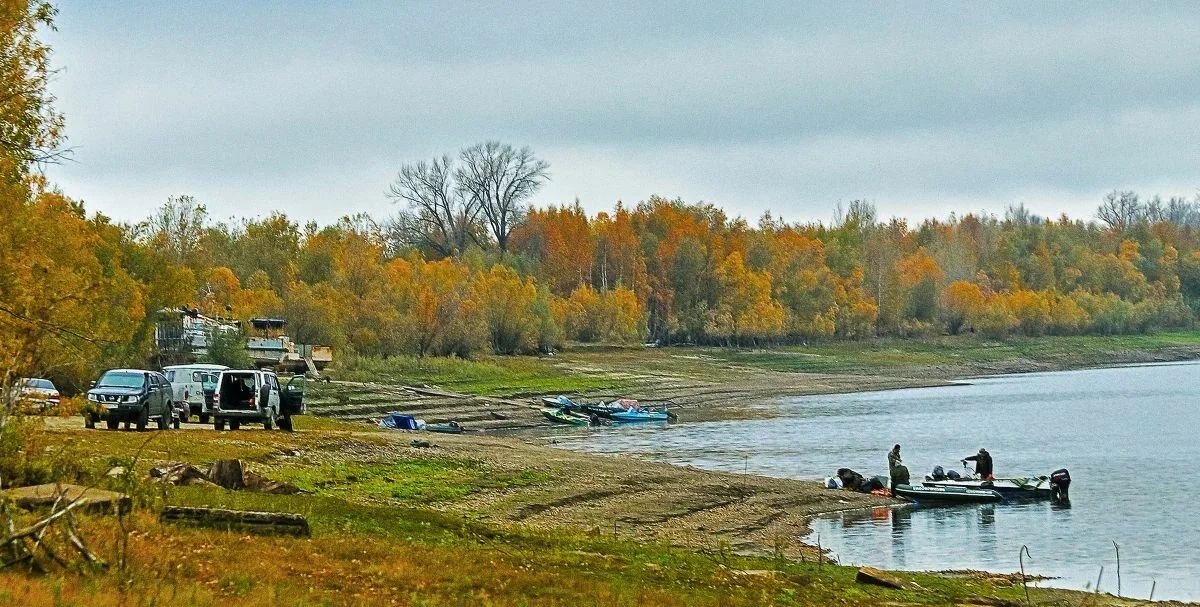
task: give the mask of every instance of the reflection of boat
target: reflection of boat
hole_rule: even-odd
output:
[[[542,409],[541,412],[546,418],[553,422],[580,426],[586,426],[591,424],[589,418],[573,414],[562,409]]]
[[[1000,493],[991,489],[972,488],[957,486],[927,486],[897,485],[892,492],[896,495],[920,502],[957,503],[983,503],[998,502],[1004,499]]]

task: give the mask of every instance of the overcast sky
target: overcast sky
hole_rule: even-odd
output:
[[[50,172],[67,193],[120,220],[138,220],[173,194],[194,194],[219,218],[284,211],[298,218],[325,221],[362,210],[383,216],[396,210],[383,194],[399,166],[492,138],[529,147],[551,163],[552,180],[534,199],[539,205],[580,200],[591,211],[660,195],[713,202],[753,220],[767,209],[790,220],[829,219],[837,202],[867,197],[886,215],[921,217],[1025,203],[1041,214],[1091,215],[1102,193],[1115,188],[1194,196],[1200,179],[1200,5],[1136,3],[1104,9],[1099,3],[877,3],[628,2],[454,3],[85,2],[61,0],[56,32],[47,34],[62,72],[54,83],[75,159]]]

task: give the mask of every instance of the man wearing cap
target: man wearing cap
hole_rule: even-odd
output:
[[[985,448],[980,448],[977,455],[967,457],[962,460],[964,467],[968,461],[976,462],[975,470],[977,475],[982,479],[987,480],[994,480],[993,471],[993,462],[991,456]]]

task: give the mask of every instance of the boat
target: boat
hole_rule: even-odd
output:
[[[959,487],[973,489],[989,489],[1000,493],[1006,501],[1031,500],[1047,500],[1053,498],[1054,492],[1048,477],[1031,477],[1029,478],[1000,478],[992,480],[970,479],[952,480],[948,479],[935,481],[931,480],[924,481],[923,485],[927,487]]]
[[[669,417],[668,413],[664,411],[638,410],[624,410],[610,413],[608,417],[614,421],[623,422],[659,422],[668,421]]]
[[[451,421],[446,423],[428,424],[425,425],[424,430],[437,433],[460,434],[464,431],[464,427],[456,421]]]
[[[541,412],[546,418],[553,422],[579,426],[585,426],[590,425],[591,421],[589,418],[576,415],[562,409],[542,409]]]
[[[998,492],[992,489],[984,489],[955,486],[930,486],[898,485],[893,490],[894,495],[906,498],[918,502],[955,503],[993,503],[1003,501],[1003,496]]]
[[[927,487],[958,487],[972,489],[984,489],[996,491],[1007,501],[1038,500],[1049,500],[1060,505],[1070,504],[1069,491],[1071,479],[1068,469],[1057,469],[1048,476],[1012,477],[987,480],[972,478],[936,478],[928,475],[923,484]]]
[[[551,397],[544,397],[541,399],[544,405],[551,408],[560,409],[568,409],[573,410],[581,406],[564,395],[559,395]]]

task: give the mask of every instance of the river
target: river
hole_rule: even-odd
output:
[[[886,476],[886,453],[893,443],[902,443],[904,460],[917,480],[937,465],[961,470],[959,460],[985,446],[994,456],[997,476],[1042,475],[1064,466],[1070,470],[1072,507],[1063,509],[1045,503],[843,513],[814,520],[812,542],[818,538],[842,563],[908,570],[978,569],[1002,572],[1017,571],[1020,546],[1028,545],[1027,572],[1055,577],[1048,585],[1080,589],[1095,585],[1103,565],[1102,591],[1117,592],[1116,542],[1120,550],[1121,593],[1144,599],[1156,583],[1155,599],[1200,600],[1200,527],[1191,517],[1198,512],[1193,482],[1200,463],[1200,362],[977,378],[956,386],[794,398],[761,407],[775,416],[765,419],[600,428],[558,436],[558,446],[597,453],[634,453],[661,461],[717,470],[816,480],[828,477],[840,466]]]

